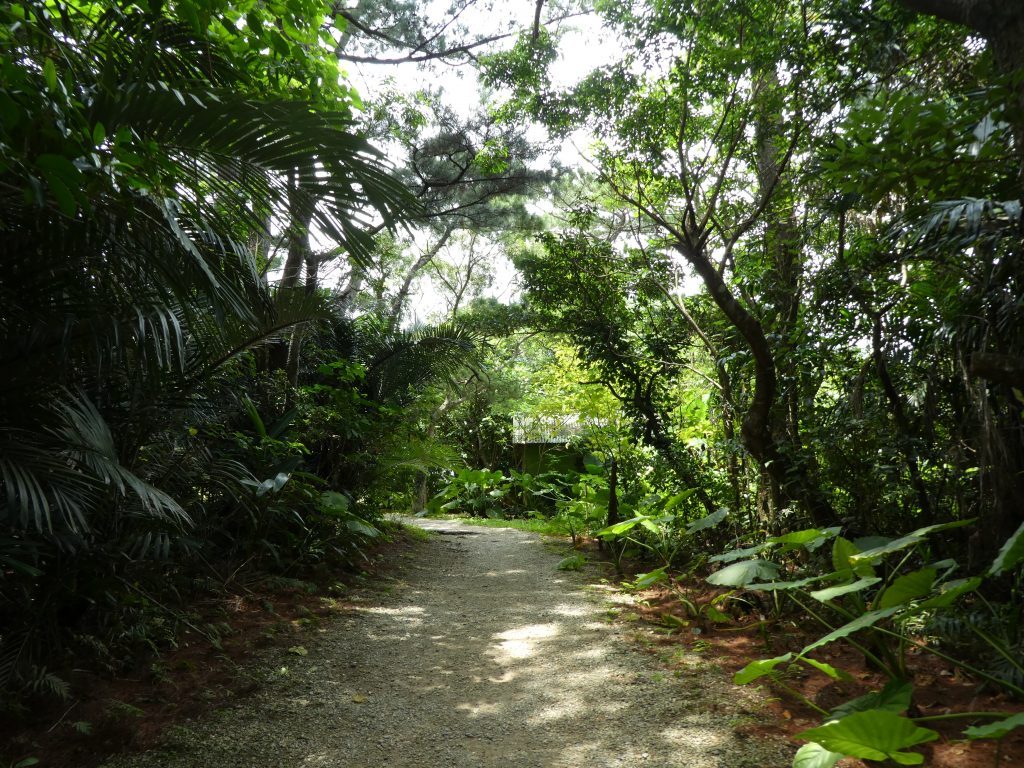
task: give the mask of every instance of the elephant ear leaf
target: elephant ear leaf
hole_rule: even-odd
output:
[[[848,636],[858,631],[872,626],[878,622],[893,615],[898,612],[899,608],[894,608],[881,609],[864,613],[851,621],[805,647],[801,652],[801,657],[812,650]]]
[[[1024,561],[1024,522],[1004,544],[1000,550],[989,571],[991,575],[998,575],[1013,568]]]
[[[743,685],[770,674],[774,671],[775,667],[792,659],[793,655],[791,652],[774,658],[753,661],[740,670],[734,675],[733,682],[738,685]]]
[[[975,726],[968,728],[963,732],[972,740],[979,739],[1001,739],[1013,730],[1020,727],[1024,727],[1024,712],[1021,712],[999,721],[980,726]]]
[[[758,559],[754,559],[734,563],[710,575],[707,579],[709,583],[720,586],[726,586],[741,587],[756,581],[772,581],[778,576],[780,565],[769,561]]]
[[[848,716],[856,712],[871,710],[878,710],[891,712],[899,714],[906,711],[911,705],[913,689],[913,685],[909,682],[901,680],[892,680],[880,691],[870,693],[846,702],[832,711],[831,715],[832,719],[840,719]]]
[[[923,763],[925,757],[919,753],[903,751],[909,748],[938,738],[938,732],[920,727],[907,718],[891,712],[876,710],[853,713],[842,719],[830,722],[822,726],[801,732],[797,737],[818,743],[827,750],[848,756],[877,761],[890,760],[901,765],[918,765]]]
[[[928,594],[931,590],[938,572],[934,567],[927,567],[896,578],[880,595],[877,603],[879,608],[902,607],[914,600]]]
[[[845,756],[841,753],[833,752],[826,749],[819,744],[812,742],[802,746],[794,757],[792,768],[833,768],[838,761]]]

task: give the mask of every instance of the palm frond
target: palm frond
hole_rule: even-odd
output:
[[[957,200],[942,201],[932,205],[928,215],[921,217],[911,217],[899,223],[894,229],[895,236],[906,238],[909,245],[925,249],[944,248],[966,248],[982,240],[997,240],[1007,236],[1018,236],[1022,221],[1022,206],[1019,200],[998,201],[976,198],[965,198]]]
[[[431,382],[449,379],[458,371],[478,366],[483,339],[472,330],[455,321],[409,330],[390,331],[384,322],[374,318],[365,318],[357,328],[360,361],[367,367],[365,381],[372,398],[386,402],[390,400],[404,401],[412,394]]]
[[[8,427],[0,429],[0,480],[3,490],[0,518],[10,525],[39,532],[64,530],[77,534],[88,532],[96,522],[90,519],[104,496],[112,491],[116,497],[133,499],[138,505],[139,514],[176,525],[187,525],[191,520],[174,498],[143,480],[120,463],[110,428],[94,404],[83,395],[66,393],[49,409],[52,425],[40,431]]]

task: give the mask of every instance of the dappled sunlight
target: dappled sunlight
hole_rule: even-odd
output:
[[[550,611],[553,613],[561,616],[570,617],[579,617],[586,616],[589,612],[586,606],[579,604],[560,604]]]
[[[694,727],[688,727],[681,725],[675,725],[661,731],[662,736],[672,744],[705,750],[709,748],[718,747],[725,743],[725,732],[719,731],[709,731],[704,724],[697,723]]]
[[[535,624],[513,629],[494,636],[501,641],[494,649],[494,654],[499,662],[505,660],[530,658],[535,652],[538,641],[553,637],[559,633],[558,624]]]
[[[288,707],[308,714],[318,700],[342,716],[332,724],[331,747],[323,752],[310,745],[293,765],[330,765],[459,768],[619,768],[651,767],[721,768],[719,757],[729,744],[730,728],[715,715],[686,709],[690,702],[677,695],[676,681],[657,675],[623,647],[622,626],[607,622],[612,598],[626,604],[631,598],[602,587],[586,598],[577,574],[555,571],[555,562],[524,554],[515,541],[491,548],[475,560],[464,547],[446,546],[426,588],[406,591],[387,607],[361,607],[359,622],[346,622],[350,636],[345,649],[359,649],[352,658],[339,653],[336,681],[314,693],[288,699]],[[402,713],[400,727],[378,733],[373,730],[384,712]],[[624,735],[621,728],[640,722],[644,727]],[[656,758],[667,754],[675,756],[667,762]],[[349,744],[363,745],[353,753]]]
[[[501,702],[481,702],[473,704],[468,703],[456,705],[456,709],[465,713],[469,717],[474,719],[486,715],[497,715],[501,713],[503,706]]]
[[[419,606],[404,606],[397,608],[373,607],[358,607],[354,610],[360,612],[384,615],[393,617],[399,621],[415,625],[419,625],[423,623],[423,616],[425,613],[425,609]]]

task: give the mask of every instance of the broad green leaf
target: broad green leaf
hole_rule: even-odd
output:
[[[829,538],[838,534],[840,528],[835,527],[824,529],[813,528],[797,531],[767,539],[768,542],[793,547],[803,547],[814,549]]]
[[[881,581],[879,577],[871,577],[867,578],[862,578],[855,582],[810,592],[811,597],[821,602],[826,602],[840,596],[854,592],[859,592]]]
[[[630,530],[638,524],[647,519],[646,516],[638,516],[628,520],[622,521],[613,525],[602,529],[596,532],[595,535],[603,537],[614,536],[618,536]]]
[[[637,574],[636,578],[632,582],[633,586],[639,589],[644,589],[667,579],[667,566],[650,571],[650,572]]]
[[[940,585],[938,594],[919,604],[920,609],[944,608],[950,606],[962,595],[976,590],[983,582],[983,577],[971,577],[947,582]]]
[[[934,567],[926,567],[897,578],[880,595],[877,602],[878,608],[886,608],[906,605],[911,601],[928,594],[931,590],[934,583],[937,572]]]
[[[771,580],[778,576],[780,566],[774,562],[758,559],[753,559],[732,564],[712,574],[706,579],[709,583],[720,586],[744,586],[750,582],[762,580]]]
[[[746,684],[771,673],[778,665],[790,661],[794,655],[790,652],[780,656],[768,659],[754,661],[750,663],[736,673],[733,678],[733,682],[738,685]]]
[[[1017,566],[1024,561],[1024,523],[1022,523],[1015,532],[1007,540],[1001,548],[989,570],[989,575],[998,575]]]
[[[926,526],[911,532],[909,536],[925,536],[939,532],[964,527],[973,524],[978,518],[969,518],[960,520]]]
[[[361,534],[370,538],[375,538],[380,535],[380,530],[370,524],[358,519],[350,519],[345,521],[345,527],[349,530]]]
[[[1021,712],[999,721],[980,726],[973,726],[965,729],[964,734],[970,739],[1001,739],[1013,730],[1020,727],[1024,727],[1024,712]]]
[[[894,713],[880,710],[870,710],[852,714],[844,718],[797,734],[797,738],[816,742],[828,750],[850,756],[877,761],[889,759],[903,765],[914,765],[923,763],[923,754],[903,752],[907,748],[938,738],[938,732],[917,726],[910,720]]]
[[[852,679],[850,675],[844,671],[840,670],[829,664],[809,657],[802,657],[800,660],[805,663],[823,673],[833,680],[848,680]]]
[[[343,494],[335,491],[326,491],[321,493],[320,502],[321,509],[327,513],[336,514],[342,514],[348,511],[350,504],[349,498]]]
[[[771,545],[765,544],[761,544],[751,547],[731,550],[727,552],[712,556],[707,560],[710,562],[721,562],[725,563],[747,558],[749,558],[767,549]]]
[[[834,540],[832,554],[833,566],[836,571],[850,570],[853,567],[850,561],[851,557],[859,553],[859,549],[852,542],[845,538],[840,536]]]
[[[48,58],[44,61],[43,70],[43,74],[48,90],[55,91],[57,87],[57,75],[56,68],[52,59]]]
[[[640,525],[647,530],[657,535],[661,533],[663,529],[659,528],[659,527],[651,518],[645,518],[640,521]]]
[[[823,646],[861,630],[872,626],[878,622],[893,615],[898,612],[899,608],[888,608],[867,612],[819,639],[808,645],[800,652],[801,656],[816,648]]]
[[[820,581],[825,577],[818,576],[792,581],[780,582],[752,583],[745,585],[746,589],[754,591],[775,591],[801,588]]]
[[[885,555],[911,547],[925,540],[928,535],[942,531],[963,527],[974,522],[974,518],[922,527],[906,535],[871,548],[866,548],[860,553],[850,557],[850,563],[855,564],[867,561],[873,561]]]
[[[792,763],[792,768],[831,768],[846,755],[830,751],[815,742],[811,742],[802,746],[797,752]]]
[[[713,605],[708,605],[705,609],[705,613],[710,620],[717,623],[731,623],[733,618]]]
[[[728,516],[729,510],[723,507],[708,515],[692,522],[686,526],[685,531],[688,535],[716,526]]]
[[[46,181],[50,192],[57,203],[59,209],[65,216],[73,217],[77,211],[78,205],[77,201],[71,188],[66,183],[64,178],[48,170],[43,170],[42,173]]]
[[[578,570],[586,564],[587,560],[586,556],[581,554],[577,554],[563,559],[557,564],[557,570]]]
[[[698,490],[695,488],[691,488],[674,495],[665,502],[662,508],[664,512],[669,512],[681,504],[685,500],[694,494]]]
[[[894,540],[892,537],[881,536],[877,535],[859,537],[853,541],[854,546],[860,551],[864,551],[885,545]]]
[[[833,566],[837,572],[846,574],[843,578],[848,578],[853,574],[862,577],[871,577],[875,575],[874,567],[869,562],[857,563],[853,562],[852,558],[861,552],[860,546],[842,537],[838,537],[834,543],[832,553]]]
[[[883,556],[914,546],[926,540],[926,537],[922,535],[908,534],[908,535],[894,539],[884,544],[863,551],[850,557],[850,563],[855,566],[865,562],[869,563],[877,560]]]
[[[856,712],[871,710],[879,710],[897,713],[905,712],[911,705],[913,690],[913,684],[903,680],[890,680],[882,690],[864,695],[844,703],[832,711],[831,715],[832,719],[840,719]]]

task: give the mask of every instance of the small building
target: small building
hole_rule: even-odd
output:
[[[584,452],[570,446],[571,440],[584,434],[587,429],[598,424],[582,420],[577,415],[566,415],[541,417],[513,414],[513,447],[516,462],[520,470],[534,475],[550,471],[584,471]]]

